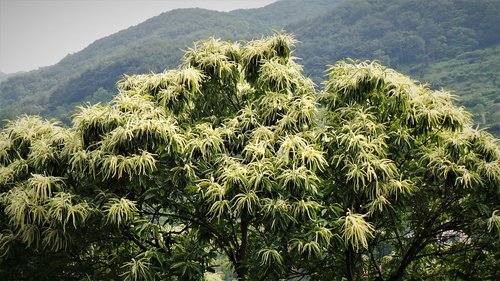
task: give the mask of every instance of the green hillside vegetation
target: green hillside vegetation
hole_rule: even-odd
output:
[[[1,82],[8,78],[8,75],[2,72],[0,72],[0,82]]]
[[[264,29],[257,24],[250,24],[246,21],[239,21],[233,15],[200,9],[182,9],[166,13],[133,27],[97,41],[82,51],[75,54],[69,55],[56,65],[11,78],[5,83],[0,83],[0,106],[3,118],[12,118],[22,113],[41,114],[48,116],[59,117],[64,121],[70,120],[67,115],[74,106],[88,99],[93,101],[96,90],[114,92],[114,83],[125,74],[141,73],[153,71],[159,72],[166,68],[175,66],[184,49],[194,41],[214,35],[225,38],[248,37]]]
[[[500,96],[499,92],[500,86],[500,46],[480,50],[463,53],[455,58],[445,61],[428,65],[423,71],[420,79],[429,83],[437,88],[445,88],[453,91],[459,95],[459,103],[467,108],[473,113],[476,123],[483,127],[488,127],[490,132],[494,133],[497,137],[500,136]]]
[[[465,106],[474,113],[476,123],[489,128],[495,135],[500,136],[498,125],[500,121],[498,110],[500,106],[498,99],[500,68],[498,47],[500,42],[500,2],[495,0],[479,1],[468,0],[462,1],[430,1],[398,0],[378,1],[357,0],[344,3],[324,16],[287,26],[287,30],[293,31],[299,39],[307,38],[297,51],[297,56],[302,57],[306,72],[318,82],[322,76],[322,67],[326,62],[349,58],[362,59],[378,59],[387,65],[409,74],[436,87],[441,87],[455,91],[460,104]]]
[[[498,14],[500,13],[500,3],[495,0],[476,1],[472,0],[450,0],[427,1],[405,0],[378,0],[374,1],[362,0],[355,0],[346,2],[327,14],[307,21],[289,25],[287,29],[296,34],[298,38],[308,38],[298,51],[299,57],[304,57],[304,64],[314,66],[309,68],[310,73],[315,77],[320,76],[322,69],[317,65],[333,59],[346,58],[371,59],[375,58],[384,60],[385,64],[398,68],[410,65],[416,65],[449,59],[468,51],[494,46],[500,43]]]
[[[266,26],[270,26],[276,29],[284,27],[290,24],[317,17],[325,14],[338,5],[346,0],[281,0],[262,8],[233,11],[230,13],[240,18],[249,19],[255,21],[265,23]]]
[[[75,106],[87,101],[109,101],[114,91],[114,83],[125,74],[156,72],[175,66],[185,49],[195,41],[212,36],[233,40],[251,39],[270,33],[273,25],[259,18],[269,18],[283,17],[276,29],[285,25],[291,19],[290,15],[299,14],[308,15],[317,11],[319,6],[326,8],[335,6],[336,1],[320,0],[311,1],[311,5],[306,5],[302,1],[289,0],[278,2],[261,9],[236,11],[232,14],[198,9],[180,9],[164,13],[145,22],[96,41],[80,52],[69,55],[56,65],[16,76],[6,83],[0,84],[0,119],[12,119],[24,113],[31,114],[40,114],[50,117],[56,117],[66,123],[70,122],[70,113]],[[313,11],[303,14],[304,8],[307,12],[309,6]],[[283,10],[290,14],[282,14]],[[298,17],[299,21],[305,17]]]
[[[433,1],[401,0],[306,1],[282,0],[263,8],[222,13],[198,9],[177,10],[166,13],[133,27],[97,41],[81,52],[67,56],[57,65],[14,77],[0,84],[0,119],[13,118],[23,113],[35,113],[58,118],[69,124],[71,108],[84,102],[109,101],[114,91],[114,83],[125,74],[156,72],[174,66],[182,53],[193,41],[212,36],[230,40],[258,38],[274,29],[284,28],[302,42],[294,55],[301,58],[306,74],[318,83],[322,80],[325,65],[343,59],[380,59],[383,64],[394,68],[433,85],[455,91],[460,103],[474,113],[476,123],[489,128],[490,132],[500,136],[497,93],[498,89],[498,46],[500,41],[498,15],[500,11],[500,2],[493,0],[476,1],[472,0]],[[441,67],[457,66],[448,69],[449,76],[444,75]],[[494,79],[486,79],[482,73],[486,73]],[[473,61],[463,56],[477,56]]]
[[[21,71],[13,73],[7,73],[9,74],[1,72],[0,73],[0,83],[6,80],[10,77],[16,76],[17,75],[21,75],[27,72]]]

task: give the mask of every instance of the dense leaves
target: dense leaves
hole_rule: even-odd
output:
[[[500,266],[498,261],[500,150],[496,139],[486,132],[473,129],[469,114],[452,103],[453,97],[445,91],[436,91],[376,62],[340,62],[327,68],[328,78],[321,93],[291,55],[296,38],[283,32],[245,43],[235,43],[214,39],[198,42],[186,52],[179,67],[162,73],[124,76],[117,84],[118,92],[110,103],[78,107],[70,129],[29,115],[10,122],[0,135],[1,249],[1,276],[5,279],[31,279],[215,280],[219,279],[268,280],[305,278],[311,280],[353,280],[366,277],[392,281],[407,278],[433,278],[438,274],[449,279],[494,278]]]

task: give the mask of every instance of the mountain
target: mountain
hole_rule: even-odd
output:
[[[258,30],[265,29],[256,22],[250,25],[248,21],[238,21],[238,18],[230,14],[200,9],[181,9],[159,15],[138,25],[96,41],[80,52],[67,56],[56,65],[13,77],[0,84],[0,108],[2,108],[2,117],[12,118],[21,113],[38,114],[61,117],[72,105],[82,102],[99,90],[113,92],[115,83],[125,73],[131,74],[135,73],[158,72],[177,65],[182,54],[182,50],[192,46],[192,42],[211,36],[222,37],[234,40],[242,38],[250,38],[250,34],[258,34]]]
[[[406,0],[353,0],[346,2],[324,15],[288,25],[287,30],[294,32],[299,40],[303,42],[297,50],[296,56],[301,57],[307,73],[318,81],[323,77],[324,64],[332,64],[338,60],[350,58],[359,59],[379,59],[386,65],[408,74],[421,81],[431,83],[431,86],[455,91],[459,104],[463,105],[474,114],[476,123],[489,128],[496,136],[500,136],[500,103],[498,92],[500,88],[500,58],[498,48],[500,44],[500,0],[442,0],[428,1]]]
[[[498,17],[500,13],[500,2],[496,0],[440,0],[428,1],[406,0],[351,0],[321,16],[288,25],[287,29],[294,32],[299,39],[303,39],[303,43],[298,50],[298,55],[304,58],[304,64],[310,65],[326,61],[333,62],[340,58],[372,59],[377,58],[385,60],[385,64],[398,68],[431,63],[455,57],[466,52],[498,45],[500,41],[500,21]],[[319,66],[309,69],[316,77],[321,70]]]
[[[18,75],[24,72],[9,73],[9,74],[1,72],[0,73],[0,84],[3,81],[7,80],[10,76],[11,77],[15,75]]]
[[[2,72],[0,72],[0,82],[6,79],[7,77],[8,79],[8,75]]]
[[[95,42],[80,52],[68,56],[56,65],[9,78],[0,83],[0,118],[13,118],[23,113],[32,113],[59,118],[69,123],[69,115],[75,105],[85,102],[108,101],[114,92],[114,83],[126,74],[157,72],[177,66],[183,50],[192,46],[192,42],[213,36],[228,40],[252,39],[282,28],[295,34],[300,43],[293,54],[300,58],[306,72],[317,82],[321,81],[326,65],[346,58],[369,59],[380,59],[385,64],[424,82],[430,82],[434,87],[455,90],[460,102],[473,112],[478,124],[489,126],[491,132],[500,135],[500,121],[498,93],[500,24],[497,16],[500,12],[500,2],[496,0],[440,0],[430,1],[408,0],[282,0],[262,8],[246,10],[238,10],[227,13],[196,9],[180,9],[165,13]]]
[[[259,19],[268,16],[273,23],[278,16],[289,20],[290,15],[297,14],[310,4],[313,9],[334,7],[340,1],[332,0],[314,0],[310,1],[282,0],[260,9],[234,11],[233,14],[199,9],[181,9],[170,11],[112,35],[96,41],[80,52],[67,56],[56,65],[13,77],[0,85],[0,119],[12,119],[23,113],[36,114],[57,118],[69,123],[72,107],[86,101],[94,102],[109,100],[114,90],[114,84],[125,74],[132,74],[162,71],[177,66],[184,50],[192,46],[194,41],[205,39],[212,36],[230,40],[250,39],[271,33],[273,27],[282,28],[289,21],[283,20],[278,26]],[[287,15],[283,16],[281,11],[287,11]],[[301,21],[304,16],[296,18]]]
[[[490,132],[494,133],[497,137],[500,136],[500,97],[499,93],[500,83],[500,46],[498,46],[463,53],[452,59],[428,65],[422,72],[422,80],[428,82],[436,88],[445,88],[454,90],[455,94],[459,95],[459,103],[467,108],[474,116],[477,123],[487,127]]]
[[[240,18],[243,18],[265,23],[266,26],[276,29],[279,29],[293,23],[301,22],[305,20],[310,19],[325,14],[338,5],[347,0],[281,0],[268,5],[266,7],[254,9],[246,9],[233,11],[230,13]]]

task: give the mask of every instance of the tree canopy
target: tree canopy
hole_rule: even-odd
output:
[[[80,106],[74,116],[71,128],[34,116],[25,116],[10,122],[0,134],[1,275],[3,279],[180,280],[220,279],[257,280],[333,280],[371,278],[398,280],[403,278],[493,279],[500,268],[499,246],[500,226],[500,149],[496,139],[486,132],[472,128],[470,114],[452,103],[453,97],[445,91],[436,91],[376,62],[342,61],[328,67],[324,90],[318,91],[316,85],[304,75],[292,54],[296,40],[290,34],[276,33],[258,40],[236,43],[212,39],[198,42],[186,52],[179,67],[159,73],[126,76],[116,84],[118,91],[110,103]]]

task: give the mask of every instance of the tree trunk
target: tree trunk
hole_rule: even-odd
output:
[[[237,277],[238,275],[237,280],[240,281],[245,281],[246,275],[246,268],[245,268],[240,264],[239,263],[237,270],[236,268]]]
[[[415,258],[416,256],[423,248],[425,246],[424,239],[421,235],[414,240],[414,241],[411,246],[406,253],[401,262],[401,263],[396,272],[393,273],[387,281],[397,281],[402,280],[406,269]]]
[[[237,262],[236,271],[238,278],[239,281],[243,281],[246,280],[246,277],[248,269],[246,264],[245,263],[247,246],[248,242],[248,216],[245,214],[243,214],[241,220],[241,243],[236,256]]]
[[[351,246],[348,246],[347,250],[346,248],[346,277],[348,281],[353,281],[354,279],[354,269],[355,265],[354,258],[354,251],[352,247]]]
[[[440,215],[444,211],[442,207],[441,210],[437,210],[435,214],[424,224],[424,229],[419,233],[415,237],[406,253],[403,258],[400,265],[396,271],[390,277],[387,281],[397,281],[402,280],[406,269],[411,263],[415,258],[420,251],[427,245],[428,238],[432,236],[433,231],[432,228],[433,224]]]

